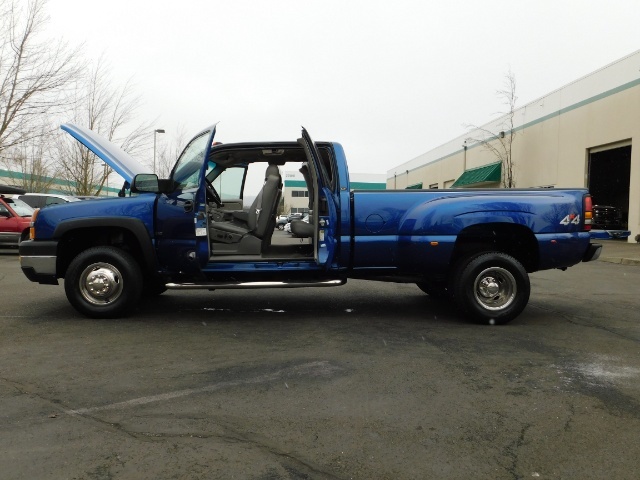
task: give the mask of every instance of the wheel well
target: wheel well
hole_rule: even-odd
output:
[[[140,265],[143,272],[148,270],[149,266],[145,264],[142,248],[139,241],[133,233],[125,228],[117,227],[95,227],[91,228],[80,228],[66,232],[60,240],[58,244],[57,265],[57,272],[60,277],[64,277],[68,266],[73,259],[81,252],[89,248],[99,246],[112,246],[129,252]]]
[[[524,267],[527,272],[532,272],[538,269],[539,260],[538,243],[532,231],[527,227],[522,225],[502,223],[474,225],[466,228],[459,234],[456,241],[452,258],[452,265],[462,258],[485,251],[494,251],[506,253],[517,259]]]

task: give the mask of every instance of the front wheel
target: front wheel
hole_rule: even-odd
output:
[[[125,251],[112,247],[95,247],[83,251],[72,260],[66,272],[64,285],[66,294],[69,301],[76,310],[92,318],[116,318],[124,315],[134,308],[140,298],[143,284],[143,277],[139,266],[133,257]]]
[[[476,320],[491,324],[505,324],[519,315],[527,305],[530,293],[530,285],[529,278],[522,264],[512,257],[501,252],[490,252],[477,255],[465,261],[457,267],[452,279],[452,289],[456,303],[461,310]]]
[[[278,224],[280,225],[277,225],[278,230],[282,230],[280,231],[284,230],[284,225],[282,224]]]

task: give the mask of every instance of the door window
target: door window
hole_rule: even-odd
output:
[[[67,203],[64,200],[56,197],[46,197],[46,205],[51,205],[63,203]]]
[[[200,171],[204,162],[204,157],[208,144],[210,132],[205,132],[193,140],[185,149],[179,159],[174,169],[172,177],[176,185],[179,190],[184,190],[198,187]]]
[[[241,199],[243,194],[243,187],[246,169],[245,167],[232,167],[225,170],[211,183],[219,194],[223,202],[226,201]]]

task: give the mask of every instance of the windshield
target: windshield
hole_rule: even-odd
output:
[[[22,217],[29,217],[34,213],[34,209],[22,200],[18,199],[5,198],[5,202],[13,209],[16,214]]]
[[[197,137],[193,139],[185,149],[178,160],[173,173],[172,178],[176,187],[182,190],[193,188],[197,188],[199,184],[199,175],[202,168],[207,147],[207,144],[211,131],[205,131]]]

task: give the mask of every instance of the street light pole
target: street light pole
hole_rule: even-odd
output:
[[[165,129],[158,129],[154,130],[154,137],[153,156],[153,173],[156,173],[156,134],[159,133],[165,133]]]

